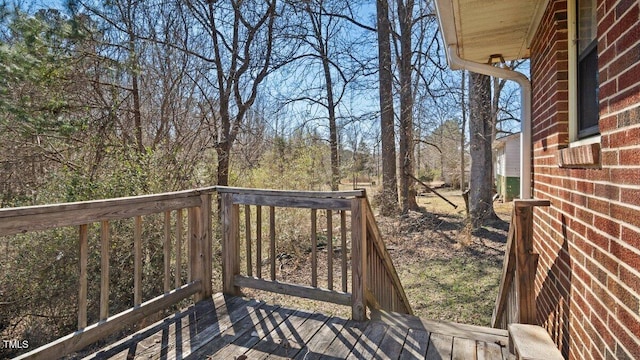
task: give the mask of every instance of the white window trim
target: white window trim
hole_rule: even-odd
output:
[[[592,144],[599,143],[601,138],[599,134],[581,139],[578,136],[578,104],[577,71],[577,37],[576,0],[567,0],[567,7],[568,47],[568,125],[569,147],[573,147]]]

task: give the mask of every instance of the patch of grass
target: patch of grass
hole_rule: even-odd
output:
[[[421,260],[406,267],[402,266],[399,275],[409,298],[415,314],[420,317],[436,320],[453,321],[486,326],[490,323],[501,270],[494,262],[480,259],[457,257],[451,260],[443,259]]]

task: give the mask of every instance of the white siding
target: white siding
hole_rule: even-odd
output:
[[[497,159],[496,170],[496,174],[508,177],[520,177],[520,134],[512,135],[501,140],[505,142],[505,146],[498,149],[496,159]]]

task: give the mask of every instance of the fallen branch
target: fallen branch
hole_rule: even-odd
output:
[[[408,176],[425,187],[428,190],[447,202],[448,203],[454,207],[454,209],[457,209],[457,205],[456,205],[449,200],[447,199],[437,192],[432,188],[425,183],[421,181],[412,175],[408,174],[406,175]]]

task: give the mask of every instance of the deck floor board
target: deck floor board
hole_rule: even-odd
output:
[[[92,354],[84,359],[276,359],[360,359],[365,358],[388,359],[470,359],[500,360],[507,358],[507,333],[498,330],[452,323],[428,321],[405,315],[385,314],[369,321],[359,322],[308,311],[291,309],[254,300],[217,294],[211,298],[194,305]]]

